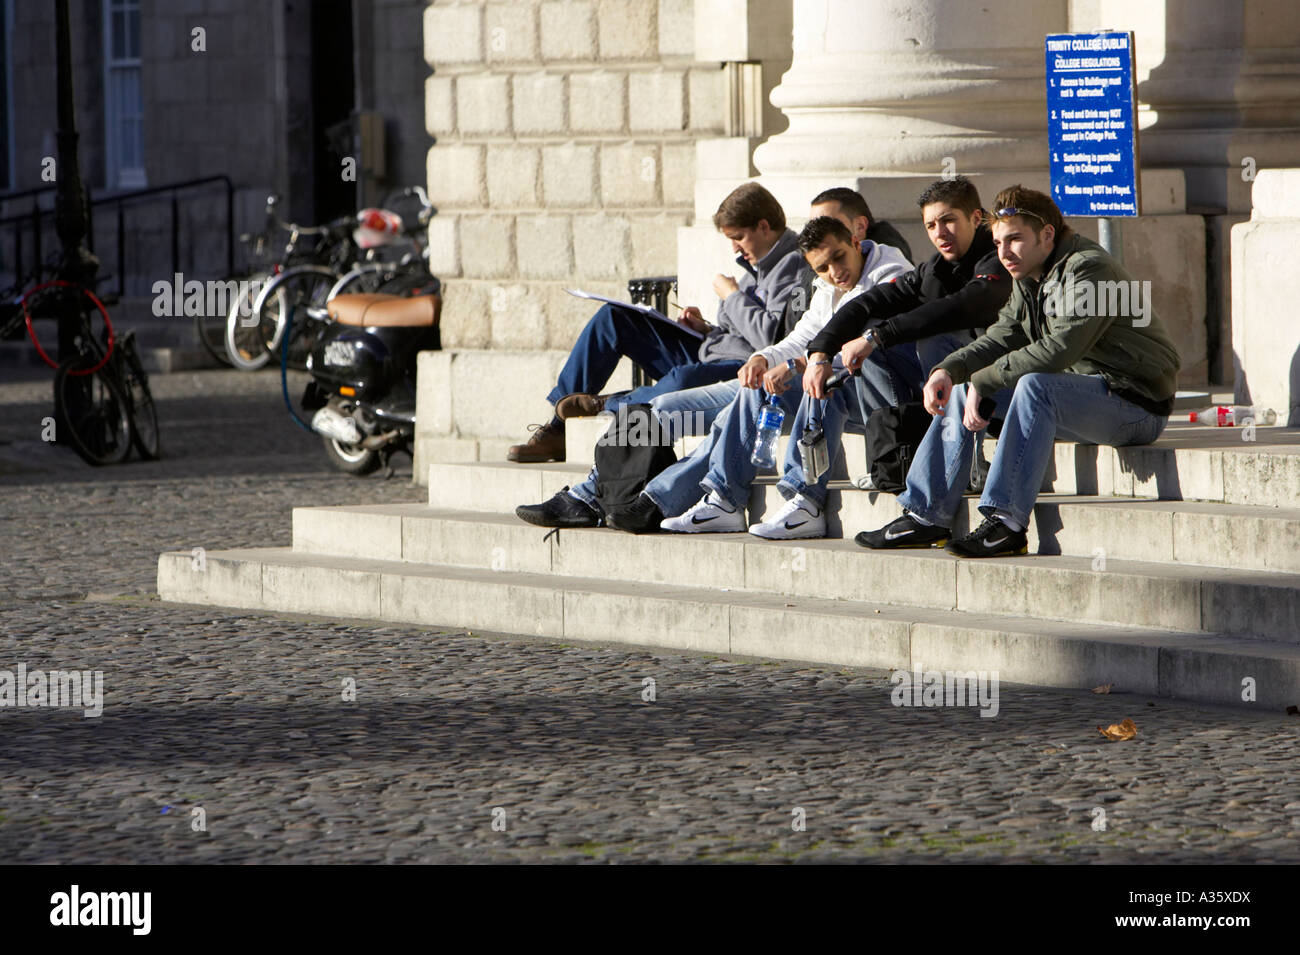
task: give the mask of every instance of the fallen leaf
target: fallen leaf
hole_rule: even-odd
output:
[[[1113,683],[1108,683],[1092,688],[1091,692],[1095,694],[1108,694],[1114,685]]]
[[[1126,718],[1120,723],[1105,727],[1098,726],[1097,728],[1109,741],[1126,741],[1135,738],[1137,734],[1137,728],[1131,718]]]

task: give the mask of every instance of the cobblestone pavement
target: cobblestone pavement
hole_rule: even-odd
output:
[[[209,372],[158,378],[167,460],[95,470],[37,439],[49,382],[0,387],[0,668],[103,670],[105,710],[99,719],[68,709],[0,708],[0,858],[13,862],[862,861],[1231,862],[1300,860],[1299,718],[1143,698],[1001,686],[999,714],[985,720],[974,707],[895,708],[886,674],[601,646],[567,646],[511,637],[161,604],[153,593],[161,550],[289,543],[291,504],[420,500],[408,477],[357,480],[331,471],[317,440],[286,421],[272,376]],[[1137,739],[1108,744],[1095,726],[1135,720]]]

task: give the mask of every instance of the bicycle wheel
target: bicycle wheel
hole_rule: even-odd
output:
[[[120,344],[122,355],[119,371],[130,403],[131,443],[143,459],[156,460],[161,456],[160,433],[156,408],[148,382],[148,377],[137,352],[133,331],[128,331]]]
[[[379,290],[381,286],[392,279],[398,270],[397,266],[377,263],[358,266],[345,274],[332,286],[327,295],[327,301],[332,300],[336,295],[345,294],[371,293]]]
[[[278,357],[281,347],[288,348],[288,365],[299,370],[305,366],[305,360],[323,325],[309,313],[317,308],[323,313],[329,292],[340,276],[324,266],[305,266],[285,271],[261,292],[257,311],[258,327],[264,330],[274,327],[274,336],[265,344],[268,352]],[[283,343],[284,329],[292,321],[292,340]]]
[[[85,356],[76,356],[60,364],[54,380],[56,436],[60,443],[67,442],[82,459],[93,465],[118,463],[125,459],[131,449],[131,421],[126,398],[105,367],[90,374],[79,374],[76,366],[85,364]]]
[[[212,316],[200,312],[194,319],[196,337],[206,352],[221,365],[229,366],[233,364],[226,349],[225,336],[228,314]],[[241,295],[243,289],[241,284]]]
[[[270,273],[253,276],[242,285],[225,319],[225,326],[223,346],[226,361],[235,368],[247,371],[255,370],[265,365],[271,357],[266,345],[275,335],[274,325],[264,329],[259,324],[257,302],[261,292],[274,280]]]

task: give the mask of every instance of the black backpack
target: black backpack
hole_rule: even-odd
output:
[[[602,510],[606,512],[632,504],[650,480],[677,460],[669,434],[660,425],[649,404],[639,403],[620,406],[609,429],[596,444],[594,459],[597,473],[596,496]]]
[[[907,474],[917,450],[933,419],[919,401],[896,407],[886,407],[875,410],[869,417],[865,428],[866,456],[870,464],[870,474],[876,490],[897,494],[905,490]]]

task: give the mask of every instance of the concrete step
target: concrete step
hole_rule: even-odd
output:
[[[1192,500],[1275,507],[1300,506],[1300,430],[1282,427],[1214,428],[1190,424],[1185,420],[1171,421],[1161,438],[1152,445],[1120,448],[1057,442],[1054,463],[1046,475],[1043,490],[1057,493],[1131,497],[1166,500]],[[595,443],[609,423],[608,416],[566,422],[566,463],[591,465]],[[855,477],[866,472],[864,437],[848,434],[844,435],[844,460],[836,465],[833,475]],[[678,442],[679,457],[694,447],[701,437]],[[997,448],[995,439],[985,442],[985,454],[990,461]]]
[[[1204,502],[1160,501],[1048,493],[1040,496],[1028,529],[1030,552],[1106,559],[1173,562],[1240,569],[1300,573],[1300,508],[1277,508]],[[517,505],[543,502],[566,484],[571,486],[586,478],[586,467],[561,463],[541,465],[431,465],[428,505],[437,508],[512,514]],[[831,536],[853,536],[857,531],[879,528],[902,514],[895,495],[862,491],[844,481],[832,482],[828,502],[828,525]],[[784,503],[769,476],[755,484],[748,507],[751,521],[773,515]],[[960,535],[981,523],[977,497],[968,494],[952,530]]]
[[[1115,691],[1242,705],[1244,679],[1254,681],[1254,706],[1282,708],[1300,697],[1300,646],[1190,632],[1167,632],[1128,626],[1051,623],[951,610],[907,608],[874,603],[635,583],[580,577],[320,555],[276,548],[209,552],[200,571],[189,552],[163,553],[159,559],[158,591],[164,600],[278,612],[295,612],[571,639],[808,661],[831,665],[907,669],[996,670],[1000,682],[1079,688],[1113,682]]]
[[[565,530],[556,535],[507,515],[437,509],[414,504],[294,508],[293,550],[305,554],[471,567],[480,569],[594,578],[677,587],[699,587],[844,600],[870,599],[887,604],[1187,631],[1202,631],[1300,644],[1300,575],[1142,561],[1063,556],[1035,556],[966,561],[934,548],[885,552],[866,550],[847,540],[764,541],[747,534],[629,535],[602,528]]]

